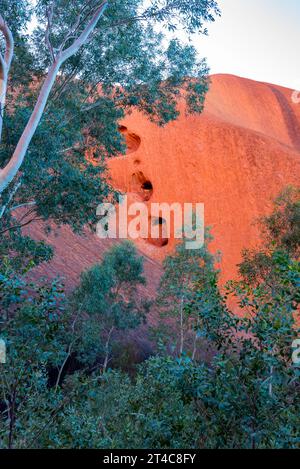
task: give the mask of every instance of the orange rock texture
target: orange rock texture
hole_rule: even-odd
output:
[[[269,84],[257,82],[229,75],[216,75],[211,77],[211,87],[206,100],[205,110],[202,115],[186,116],[183,107],[180,119],[162,128],[157,126],[138,113],[134,113],[125,119],[120,128],[128,143],[128,155],[110,160],[108,164],[113,184],[118,189],[128,194],[129,201],[144,201],[148,204],[154,202],[205,203],[205,225],[210,226],[214,239],[211,249],[222,252],[222,281],[235,277],[243,248],[254,246],[258,241],[258,230],[253,221],[270,211],[274,197],[286,186],[299,184],[300,168],[300,104],[293,103],[292,90]],[[174,239],[167,242],[162,236],[162,243],[157,240],[137,240],[138,248],[152,258],[160,260],[174,248]]]
[[[211,88],[207,96],[205,110],[202,115],[186,116],[183,107],[181,117],[176,121],[161,128],[152,123],[139,113],[133,113],[120,123],[120,130],[126,139],[128,147],[127,155],[108,160],[109,171],[114,187],[128,194],[129,201],[142,201],[148,204],[154,202],[205,203],[205,225],[210,226],[214,239],[211,250],[222,252],[222,281],[235,277],[243,248],[256,245],[259,241],[257,226],[253,223],[258,217],[269,212],[272,206],[272,201],[282,188],[290,184],[299,185],[300,167],[300,105],[292,102],[292,90],[277,86],[228,75],[211,76]],[[100,260],[104,251],[113,241],[103,241],[90,234],[85,237],[78,237],[65,228],[47,238],[41,226],[37,224],[29,228],[29,232],[37,239],[45,238],[57,250],[54,259],[47,267],[47,271],[40,267],[39,271],[52,277],[59,273],[65,276],[67,285],[71,287],[77,282],[80,272]],[[160,240],[140,239],[136,241],[138,248],[146,256],[147,291],[152,297],[158,284],[161,271],[160,262],[174,247],[175,239],[166,239],[162,223]]]

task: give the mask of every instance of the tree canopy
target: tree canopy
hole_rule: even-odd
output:
[[[22,226],[39,219],[54,221],[57,225],[68,224],[77,231],[87,225],[95,227],[97,205],[115,195],[105,172],[105,158],[117,155],[125,151],[125,143],[119,129],[119,123],[125,114],[137,109],[161,126],[178,117],[178,102],[185,99],[187,112],[201,112],[208,87],[208,68],[205,60],[199,57],[194,47],[178,38],[178,31],[184,30],[187,36],[199,33],[206,34],[205,23],[215,19],[219,12],[216,2],[212,0],[145,2],[141,0],[110,1],[58,0],[54,1],[0,0],[2,43],[3,96],[1,108],[3,128],[0,150],[0,232],[8,250],[10,237],[20,240]],[[92,147],[93,151],[92,159],[85,156]],[[9,52],[11,64],[4,60]],[[14,209],[22,205],[21,213]]]

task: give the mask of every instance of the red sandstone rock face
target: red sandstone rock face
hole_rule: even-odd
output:
[[[256,219],[270,210],[272,201],[282,188],[289,184],[299,184],[300,166],[300,105],[292,104],[292,90],[228,75],[217,75],[212,77],[211,89],[208,94],[204,113],[200,116],[184,116],[184,110],[179,120],[160,129],[140,114],[134,113],[124,120],[121,129],[128,142],[129,151],[127,155],[109,161],[110,174],[115,187],[127,193],[130,201],[143,200],[148,204],[154,202],[205,203],[206,226],[211,226],[214,239],[212,249],[222,251],[222,263],[223,281],[234,277],[242,249],[256,244],[258,240],[257,228],[252,224]],[[140,250],[155,259],[161,259],[174,248],[174,242],[171,238],[169,243],[161,246],[143,239],[136,241]]]
[[[292,91],[284,88],[227,75],[212,76],[211,89],[207,97],[205,112],[200,116],[181,116],[178,121],[161,128],[151,123],[142,114],[134,113],[121,123],[120,129],[128,143],[128,155],[112,159],[108,164],[114,187],[128,193],[129,201],[162,202],[205,203],[206,225],[211,226],[214,239],[212,249],[222,251],[222,281],[236,276],[236,265],[240,260],[240,253],[243,248],[255,245],[258,241],[257,228],[252,224],[258,216],[269,212],[272,201],[282,188],[289,184],[299,184],[300,166],[300,105],[293,104],[291,97]],[[100,260],[104,251],[111,243],[97,238],[89,234],[84,238],[73,235],[69,229],[63,228],[57,237],[46,238],[40,224],[30,227],[31,234],[38,239],[45,238],[56,248],[56,254],[46,271],[41,267],[39,271],[52,277],[59,273],[64,275],[69,288],[75,284],[81,271]],[[146,272],[148,279],[147,294],[152,296],[157,288],[161,271],[159,261],[174,248],[174,240],[165,240],[163,223],[161,227],[162,240],[136,240],[138,248],[146,255]]]

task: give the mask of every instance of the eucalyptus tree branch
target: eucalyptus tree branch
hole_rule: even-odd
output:
[[[83,14],[79,13],[75,23],[74,25],[64,39],[59,49],[61,51],[63,51],[64,47],[68,41],[69,40],[76,37],[74,36],[81,22],[82,16],[82,15]]]
[[[1,231],[0,230],[0,235],[7,233],[7,232],[16,230],[24,227],[29,225],[31,223],[35,221],[40,221],[44,220],[40,217],[33,217],[33,218],[23,223],[11,226]]]
[[[20,208],[31,206],[35,206],[36,204],[36,202],[34,201],[29,201],[31,202],[26,202],[12,207],[10,210],[10,212],[12,212]]]
[[[63,51],[64,47],[68,41],[68,40],[72,39],[76,39],[76,34],[79,28],[87,19],[90,15],[94,13],[95,5],[93,9],[91,4],[95,3],[95,0],[88,0],[82,7],[79,12],[75,22],[73,26],[70,29],[69,33],[68,33],[60,46],[59,51]],[[90,8],[87,12],[85,11],[89,8]]]
[[[48,73],[37,100],[36,104],[27,124],[12,156],[8,163],[0,172],[0,194],[4,191],[16,176],[23,162],[30,143],[40,122],[50,94],[61,66],[69,58],[78,52],[79,49],[86,43],[108,6],[108,2],[104,1],[95,11],[92,17],[82,32],[72,45],[66,49],[59,52],[54,61],[49,69]],[[5,57],[11,61],[12,53],[12,47],[8,46]],[[0,20],[0,29],[1,31],[1,24],[7,35],[9,30],[4,22]]]
[[[82,32],[79,37],[75,40],[71,46],[66,49],[62,51],[60,56],[62,63],[72,56],[76,54],[81,47],[81,46],[85,44],[94,30],[100,18],[104,13],[108,6],[108,2],[104,1],[95,11],[92,18],[86,27]]]
[[[23,213],[21,217],[17,219],[18,224],[20,224],[31,215],[34,213],[35,213],[35,208],[30,208],[32,209],[28,209],[25,213]]]
[[[112,334],[114,330],[114,326],[112,326],[109,331],[107,339],[105,345],[105,357],[103,365],[103,373],[105,373],[107,369],[108,364],[110,360],[109,359],[109,347]]]
[[[68,360],[71,356],[72,349],[76,340],[75,335],[75,331],[77,320],[78,322],[79,314],[81,313],[81,309],[79,307],[79,309],[74,320],[72,324],[71,331],[72,329],[72,339],[70,343],[67,351],[66,356],[59,370],[55,386],[55,392],[57,392],[59,385],[61,381],[62,374],[66,365]]]
[[[75,65],[72,70],[71,73],[64,78],[61,84],[59,84],[58,88],[54,90],[53,94],[52,95],[52,101],[54,102],[58,100],[64,91],[66,87],[75,77],[77,73],[78,67],[79,66]]]
[[[2,33],[5,39],[6,46],[5,47],[5,51],[4,58],[8,71],[9,69],[12,61],[14,49],[14,42],[12,34],[7,24],[4,20],[0,13],[0,30]]]
[[[47,7],[46,15],[47,13],[47,26],[45,36],[45,41],[48,48],[53,62],[55,61],[55,59],[54,50],[51,42],[50,37],[52,26],[54,10],[54,1],[49,9]]]
[[[8,76],[13,56],[14,46],[14,42],[12,34],[7,24],[3,18],[0,13],[0,30],[5,40],[5,52],[3,57],[0,53],[0,143],[1,141],[2,131],[5,105],[7,89],[7,84]]]

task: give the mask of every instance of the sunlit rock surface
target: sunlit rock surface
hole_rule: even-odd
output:
[[[241,259],[241,249],[254,246],[259,242],[257,226],[253,222],[260,216],[269,212],[272,199],[288,184],[299,184],[300,168],[300,105],[292,102],[292,90],[228,75],[217,75],[212,77],[211,89],[207,97],[204,114],[187,117],[184,112],[178,120],[162,128],[151,123],[141,114],[133,113],[120,123],[120,130],[126,139],[128,146],[128,154],[109,160],[108,165],[113,184],[116,188],[128,194],[129,201],[142,201],[148,205],[154,202],[205,203],[206,226],[210,226],[214,239],[211,250],[222,252],[222,282],[237,275],[236,265]],[[89,233],[84,237],[74,236],[67,227],[47,238],[40,224],[30,226],[29,232],[38,239],[44,238],[55,247],[55,256],[50,265],[39,267],[39,273],[52,277],[58,274],[64,275],[68,289],[75,285],[81,271],[100,260],[105,249],[116,241],[102,241]],[[136,241],[137,247],[145,256],[148,285],[140,291],[152,297],[158,285],[161,272],[161,260],[175,247],[171,228],[171,239],[166,239],[164,231],[164,220],[158,220],[162,227],[162,238],[158,240],[147,238]]]

